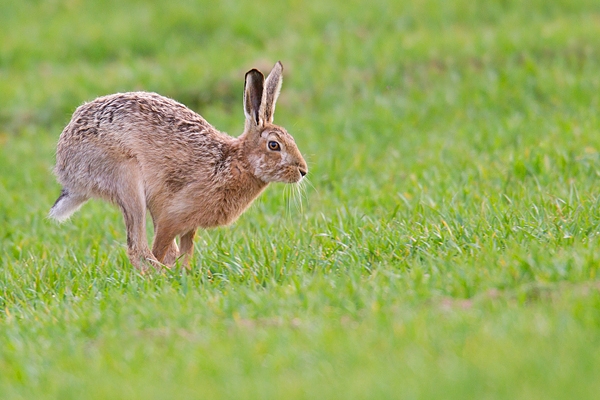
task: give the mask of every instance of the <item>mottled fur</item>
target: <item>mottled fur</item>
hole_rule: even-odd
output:
[[[284,128],[272,124],[274,111],[282,80],[282,66],[278,61],[266,80],[260,71],[252,70],[247,73],[244,91],[245,130],[239,137],[235,138],[218,131],[199,115],[178,102],[153,93],[140,92],[115,94],[99,98],[78,108],[59,138],[55,171],[63,189],[49,215],[58,220],[66,219],[91,197],[101,198],[120,206],[127,229],[128,254],[133,266],[143,269],[148,265],[171,265],[183,254],[186,266],[193,251],[193,240],[197,227],[208,228],[233,223],[270,182],[298,183],[307,172],[307,166],[292,137]],[[155,234],[152,251],[148,248],[145,230],[146,209],[150,212],[154,224]],[[274,150],[268,147],[274,140],[280,149]],[[180,237],[179,247],[174,239]]]

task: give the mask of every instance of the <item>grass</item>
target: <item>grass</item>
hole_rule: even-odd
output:
[[[0,395],[1,399],[208,398],[445,398],[504,399],[595,398],[600,390],[597,371],[600,366],[600,222],[598,182],[600,173],[600,7],[596,1],[383,1],[261,1],[249,3],[128,1],[79,2],[27,1],[0,4]],[[91,201],[69,222],[58,227],[45,218],[60,190],[51,173],[56,139],[76,106],[99,95],[126,90],[152,90],[175,98],[195,109],[220,129],[237,136],[243,127],[242,92],[244,71],[256,66],[266,71],[279,58],[285,65],[285,80],[275,120],[290,130],[309,162],[310,180],[300,202],[282,185],[273,185],[234,226],[199,233],[193,271],[140,277],[126,261],[124,225],[118,210],[104,203]]]

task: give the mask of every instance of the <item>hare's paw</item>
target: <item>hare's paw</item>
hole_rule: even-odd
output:
[[[138,270],[143,274],[148,273],[153,270],[157,271],[161,271],[165,268],[169,268],[167,266],[157,260],[154,256],[149,250],[145,252],[143,251],[136,251],[132,249],[128,249],[128,254],[131,264]]]

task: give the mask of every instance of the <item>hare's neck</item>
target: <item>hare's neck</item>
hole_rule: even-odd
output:
[[[233,160],[231,164],[231,180],[228,190],[233,198],[237,199],[242,203],[247,202],[249,204],[269,185],[255,176],[247,164],[240,160]]]
[[[222,215],[228,220],[226,223],[232,222],[240,216],[268,185],[268,184],[255,176],[247,162],[240,152],[234,148],[225,164],[228,165],[229,173],[227,174],[228,178],[222,187],[221,208]]]

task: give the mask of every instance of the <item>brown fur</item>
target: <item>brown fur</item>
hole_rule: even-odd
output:
[[[307,166],[292,137],[284,128],[272,124],[275,105],[281,85],[282,66],[278,61],[266,80],[258,70],[247,72],[244,92],[245,130],[237,139],[218,131],[199,115],[177,102],[154,93],[139,92],[115,94],[99,98],[78,108],[59,138],[55,172],[64,189],[50,212],[50,217],[63,221],[90,197],[101,198],[118,205],[122,211],[127,229],[128,255],[133,265],[143,270],[148,263],[155,266],[171,265],[183,254],[186,266],[193,251],[193,240],[197,227],[208,228],[230,224],[239,217],[270,182],[298,183],[307,172]],[[146,209],[150,212],[154,224],[155,234],[152,251],[148,248],[145,230]],[[279,152],[268,148],[270,141],[276,141],[280,147]],[[179,248],[174,240],[180,236]]]

